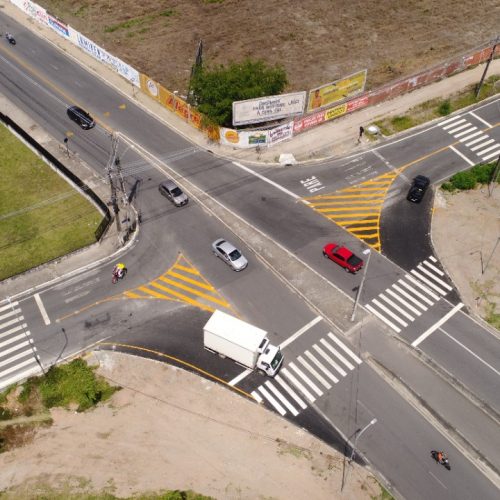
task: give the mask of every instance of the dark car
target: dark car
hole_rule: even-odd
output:
[[[93,128],[95,125],[95,121],[88,112],[77,106],[72,106],[67,109],[67,114],[70,119],[79,125],[82,129],[87,130]]]
[[[422,199],[427,189],[430,184],[430,179],[422,175],[417,175],[413,180],[407,196],[407,200],[415,203],[419,203]]]
[[[362,268],[364,263],[363,260],[358,257],[351,251],[345,247],[339,245],[335,243],[329,243],[324,246],[323,251],[323,256],[330,259],[344,268],[346,272],[349,272],[354,274]]]
[[[162,182],[159,186],[159,190],[161,194],[171,201],[175,206],[179,207],[187,204],[189,200],[187,195],[171,180],[167,180]]]

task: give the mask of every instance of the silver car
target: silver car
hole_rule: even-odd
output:
[[[159,186],[159,190],[161,194],[171,201],[175,206],[179,207],[187,204],[189,200],[186,194],[171,180],[167,180],[162,182]]]
[[[236,271],[240,271],[246,268],[248,264],[247,260],[235,246],[223,239],[219,239],[212,243],[213,254],[220,258],[229,265],[232,269]]]

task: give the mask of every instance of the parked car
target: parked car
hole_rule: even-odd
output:
[[[324,246],[323,251],[323,257],[328,258],[338,264],[346,270],[346,272],[350,272],[354,274],[362,268],[364,264],[363,260],[358,257],[352,252],[348,249],[335,243],[329,243]]]
[[[171,180],[167,180],[162,182],[159,186],[159,190],[161,194],[171,201],[175,206],[179,207],[187,204],[189,200],[187,195]]]
[[[407,200],[415,203],[419,203],[422,199],[427,189],[430,184],[430,179],[422,175],[417,175],[413,180],[407,196]]]
[[[67,109],[67,114],[70,119],[79,125],[82,129],[87,130],[92,128],[95,126],[95,122],[91,115],[81,108],[77,106],[72,106]]]
[[[246,268],[248,264],[247,260],[236,247],[229,242],[221,238],[213,242],[212,245],[213,252],[216,256],[220,258],[229,265],[232,269],[236,271],[240,271]]]

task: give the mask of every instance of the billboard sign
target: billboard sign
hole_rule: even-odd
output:
[[[309,112],[314,111],[327,106],[331,104],[351,97],[363,91],[366,80],[367,71],[366,69],[347,77],[310,90],[308,100],[307,111]]]
[[[283,118],[302,114],[304,110],[306,95],[305,91],[292,93],[233,102],[232,106],[233,116],[233,126],[277,120]]]

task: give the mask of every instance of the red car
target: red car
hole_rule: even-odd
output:
[[[348,272],[355,273],[362,268],[364,263],[363,260],[358,257],[345,247],[339,245],[335,243],[329,243],[324,246],[323,251],[323,256],[335,262],[344,268]]]

